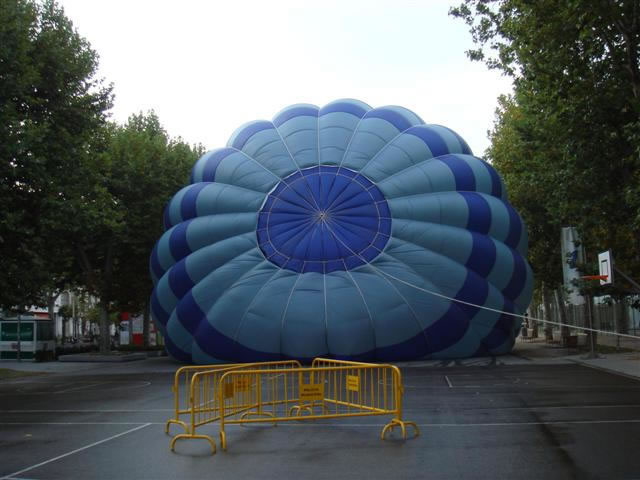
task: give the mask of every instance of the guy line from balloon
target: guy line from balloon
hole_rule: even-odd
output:
[[[519,318],[559,326],[564,326],[584,331],[593,332],[598,332],[606,334],[612,334],[612,332],[605,331],[586,327],[582,327],[563,323],[546,320],[534,317],[528,317],[522,314],[518,314],[476,304],[455,298],[433,291],[424,288],[401,279],[380,269],[374,265],[368,262],[360,255],[354,251],[339,238],[331,228],[329,224],[325,224],[328,229],[332,231],[341,244],[355,255],[361,258],[369,267],[383,275],[388,277],[417,290],[451,301],[462,304],[497,313],[508,315]],[[626,338],[640,339],[640,336],[619,333],[615,333],[615,335]]]

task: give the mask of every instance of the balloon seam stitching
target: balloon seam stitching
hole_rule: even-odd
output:
[[[386,183],[389,180],[396,176],[401,174],[414,167],[418,167],[428,180],[432,191],[430,192],[418,193],[409,195],[405,195],[398,197],[392,197],[395,198],[400,198],[409,197],[417,195],[439,193],[457,193],[462,190],[435,190],[432,183],[431,178],[427,174],[422,167],[425,163],[433,161],[439,161],[445,165],[440,159],[443,155],[440,156],[428,158],[421,161],[417,163],[407,167],[387,177],[380,181],[380,184]],[[475,190],[474,193],[484,194],[492,197],[493,198],[499,198],[487,193]],[[458,154],[446,154],[449,155],[460,155]],[[478,160],[481,160],[476,157],[472,157]]]
[[[369,110],[363,115],[363,116],[359,118],[354,128],[351,132],[351,135],[344,150],[339,164],[338,165],[338,169],[342,167],[342,164],[351,144],[352,141],[361,123],[366,116]],[[333,185],[335,181],[335,177],[332,181],[331,187],[329,189],[330,191],[333,187]]]
[[[413,288],[438,297],[460,304],[471,306],[476,308],[508,315],[521,318],[525,318],[524,315],[513,313],[476,304],[458,299],[423,288],[399,278],[382,270],[371,263],[364,263],[380,276],[387,279],[388,282],[397,292],[397,289],[387,278],[391,278],[401,283]],[[426,333],[422,331],[425,336],[425,341],[427,341]],[[406,305],[411,309],[410,305]],[[635,338],[640,338],[640,337],[632,337]],[[538,320],[537,318],[532,320]],[[352,253],[356,253],[352,251]]]
[[[281,318],[280,340],[280,351],[282,355],[282,336],[284,331],[284,327],[286,322],[286,317],[291,300],[296,287],[298,283],[302,276],[301,272],[296,274],[297,277],[293,284],[290,292],[284,309]]]
[[[349,270],[345,270],[355,287],[359,293],[365,307],[369,319],[369,323],[373,334],[374,344],[374,350],[376,352],[378,343],[377,340],[377,336],[376,331],[370,309],[367,303],[363,293],[360,287],[352,274]]]
[[[316,201],[310,186],[307,180],[302,173],[300,166],[297,161],[293,156],[290,151],[289,147],[283,137],[278,128],[274,124],[274,127],[277,133],[289,156],[296,167],[297,170],[301,175],[307,190],[312,195],[310,195],[315,205],[315,208],[319,209],[319,206]]]
[[[325,339],[326,351],[330,353],[329,344],[329,331],[328,322],[327,299],[327,287],[326,282],[327,274],[322,275],[323,281],[323,285],[324,317],[325,335]],[[324,274],[324,265],[323,267],[323,272]]]
[[[255,163],[260,167],[271,175],[279,179],[279,181],[283,179],[278,175],[269,169],[256,159],[249,155],[245,152],[236,148],[237,147],[224,147],[226,148],[230,148],[234,150],[235,152],[239,153],[251,161]],[[229,157],[224,157],[227,158]]]
[[[232,237],[224,238],[212,243],[210,243],[190,252],[187,256],[183,257],[184,260],[195,253],[214,246],[226,241],[232,238],[245,238],[251,242],[254,236],[255,232],[255,228],[251,228],[251,229],[245,232],[238,232]],[[158,281],[166,275],[169,271],[173,267],[183,259],[179,259],[173,263],[166,269],[164,271],[161,277],[158,278]],[[244,252],[245,253],[255,247],[257,245],[253,244],[250,248]],[[243,213],[252,213],[250,212],[240,212]],[[197,217],[200,218],[205,218],[203,217]]]
[[[237,339],[238,339],[239,334],[248,312],[253,305],[256,299],[264,289],[268,283],[272,281],[276,275],[280,274],[282,270],[276,269],[275,271],[268,280],[264,282],[262,286],[261,286],[253,297],[243,313],[243,314],[238,323],[233,339],[234,343],[238,343]]]
[[[406,299],[392,283],[387,279],[387,281],[397,293],[400,297],[405,303],[411,312],[415,320],[423,334],[425,341],[425,348],[428,344],[426,334],[419,319],[418,319],[417,315],[412,307]],[[360,255],[356,253],[347,245],[339,239],[343,245],[355,255],[360,257],[364,261],[364,265],[371,266],[373,265],[370,263]],[[327,228],[332,229],[328,225]]]
[[[359,172],[361,172],[375,159],[392,144],[393,140],[394,141],[403,135],[410,129],[416,126],[419,126],[420,124],[416,125],[412,125],[404,130],[400,131],[392,138],[388,141],[385,141],[383,137],[378,137],[385,142],[384,146],[380,149],[359,168]],[[347,154],[347,148],[344,153],[341,161],[340,166],[342,166]],[[363,118],[364,119],[366,117],[366,113]],[[351,143],[350,141],[349,147]],[[355,130],[354,135],[355,137]],[[424,123],[421,124],[424,125]]]
[[[216,305],[222,296],[240,280],[241,280],[249,273],[255,269],[263,263],[268,261],[263,257],[265,256],[261,254],[259,255],[263,258],[250,268],[242,273],[233,283],[223,290],[215,301],[211,305],[208,310],[209,311]],[[227,263],[240,257],[248,254],[253,250],[257,250],[258,252],[262,252],[254,244],[251,248],[239,254],[230,259]],[[219,267],[212,271],[200,280],[200,282],[207,279],[218,271],[220,267]],[[190,291],[194,290],[192,288]]]
[[[394,290],[397,294],[407,306],[409,309],[415,322],[416,323],[425,342],[425,349],[428,349],[429,344],[425,329],[422,324],[417,314],[406,298],[390,280],[379,273],[377,267],[374,268],[371,263],[366,263],[367,266],[372,268],[372,271],[385,280]]]

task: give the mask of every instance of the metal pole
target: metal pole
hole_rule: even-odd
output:
[[[592,300],[591,295],[585,295],[586,304],[587,310],[587,314],[588,328],[592,330],[589,331],[590,343],[590,351],[588,355],[583,358],[588,359],[594,359],[599,357],[595,350],[595,333],[593,330]]]
[[[640,285],[637,283],[622,271],[616,266],[615,267],[615,262],[613,266],[613,267],[615,271],[628,281],[631,285],[635,287],[638,292],[640,293]]]
[[[616,332],[616,351],[619,351],[620,347],[620,337],[621,336],[617,335],[619,333],[618,317],[617,312],[618,306],[618,302],[614,300],[612,303],[613,311],[613,319],[615,334]]]
[[[18,314],[17,317],[17,361],[21,363],[21,314]]]

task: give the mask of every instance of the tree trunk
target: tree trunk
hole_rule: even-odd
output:
[[[560,323],[564,324],[568,324],[564,301],[562,294],[562,287],[558,287],[554,292],[556,304],[559,313],[560,319]],[[562,325],[561,328],[561,340],[563,345],[567,345],[569,334],[569,327]]]
[[[620,319],[618,311],[619,302],[614,299],[613,300],[612,306],[613,320],[616,344],[616,350],[619,351],[620,345],[620,336],[617,334],[621,332],[620,327]]]
[[[57,330],[57,320],[55,314],[55,301],[58,295],[54,295],[52,292],[47,295],[48,305],[48,314],[50,319],[53,323],[54,333],[54,339],[57,338],[58,331]],[[63,321],[64,323],[64,318]]]
[[[71,331],[69,336],[74,336],[79,312],[77,307],[76,305],[76,301],[75,294],[72,300],[72,308],[71,327]]]
[[[99,346],[99,350],[101,354],[108,354],[110,351],[110,343],[109,320],[108,301],[102,298],[99,303],[100,311],[100,320],[99,325],[100,335]]]
[[[629,318],[627,305],[625,299],[625,297],[621,297],[619,303],[618,301],[619,307],[619,321],[620,333],[627,334],[629,333]]]
[[[538,337],[538,321],[531,319],[529,319],[529,324],[532,331],[531,334],[531,338],[537,339]],[[543,315],[539,314],[541,313],[541,309],[539,304],[537,304],[535,308],[534,312],[532,316],[534,318],[539,318]]]
[[[111,298],[111,286],[113,271],[113,256],[114,250],[112,242],[109,242],[106,249],[101,281],[100,298],[100,352],[104,354],[110,352],[111,344],[109,314],[109,306]]]
[[[594,309],[592,296],[590,294],[585,296],[585,303],[587,319],[587,326],[590,330],[587,337],[588,344],[590,348],[590,357],[597,357],[596,351],[597,347],[597,332],[593,331],[595,328],[595,324],[593,312]]]
[[[549,321],[553,321],[551,314],[551,307],[550,292],[546,285],[543,284],[543,291],[542,293],[545,312],[545,320]],[[544,327],[545,339],[547,341],[553,340],[553,328],[551,324],[546,323]]]
[[[149,344],[149,332],[150,328],[149,327],[150,318],[149,309],[150,307],[148,299],[144,306],[143,317],[143,346],[148,348]]]

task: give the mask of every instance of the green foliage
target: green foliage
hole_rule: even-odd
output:
[[[499,112],[495,127],[491,134],[492,143],[487,153],[493,164],[500,172],[508,188],[510,201],[517,208],[527,224],[529,239],[529,259],[538,278],[546,279],[547,283],[560,283],[562,275],[562,268],[559,248],[560,228],[564,225],[548,212],[555,201],[562,193],[556,186],[563,180],[550,178],[560,175],[555,168],[549,169],[547,160],[548,148],[541,149],[540,142],[521,133],[525,130],[533,128],[528,117],[523,114],[521,109],[512,98],[502,96],[499,100]]]
[[[112,102],[112,87],[96,77],[99,56],[79,34],[54,0],[8,0],[0,2],[0,193],[0,307],[21,309],[34,304],[46,304],[47,294],[65,287],[76,287],[99,298],[99,307],[92,312],[100,317],[104,348],[108,348],[107,326],[115,309],[143,312],[151,291],[147,261],[153,244],[162,232],[162,210],[167,201],[183,184],[202,147],[193,148],[182,141],[169,136],[154,113],[133,115],[124,127],[108,123],[105,115]]]
[[[65,321],[73,317],[73,308],[69,305],[64,305],[60,307],[58,311],[58,315],[62,317]]]
[[[73,192],[66,198],[69,211],[82,212],[73,219],[72,235],[68,239],[74,246],[83,275],[85,288],[100,299],[101,352],[108,350],[108,334],[109,314],[115,310],[135,313],[142,312],[147,304],[152,288],[148,267],[149,256],[154,243],[162,233],[162,211],[171,196],[184,184],[190,170],[202,151],[201,147],[193,148],[179,139],[172,139],[162,127],[155,113],[132,115],[125,126],[107,125],[103,132],[104,146],[85,166],[87,170],[85,179],[78,179]]]
[[[85,321],[93,324],[97,324],[100,320],[100,308],[96,305],[89,305],[80,303],[78,307],[78,315]]]
[[[74,175],[87,155],[95,132],[104,123],[105,111],[111,106],[111,86],[105,86],[95,77],[98,65],[97,55],[76,31],[61,9],[51,0],[40,3],[30,0],[5,0],[0,3],[0,125],[0,203],[3,212],[0,218],[0,305],[19,308],[32,304],[46,304],[45,291],[55,289],[57,282],[70,278],[71,260],[67,242],[51,233],[51,227],[60,223],[59,204]]]
[[[472,60],[480,60],[514,78],[514,95],[501,98],[487,156],[504,177],[513,204],[522,214],[529,227],[531,251],[530,259],[538,279],[553,285],[561,283],[560,254],[560,227],[577,226],[589,256],[592,260],[598,252],[611,248],[618,264],[637,278],[640,273],[640,244],[637,240],[640,233],[640,75],[638,69],[638,47],[640,43],[640,2],[611,0],[603,2],[499,0],[487,1],[467,0],[449,13],[466,21],[478,48],[467,53]]]
[[[105,165],[109,165],[109,190],[120,211],[120,217],[125,229],[119,232],[118,258],[114,259],[114,283],[113,298],[119,310],[140,314],[147,304],[152,287],[148,272],[149,256],[154,244],[163,232],[162,215],[165,206],[176,191],[183,187],[196,160],[202,153],[202,147],[191,147],[180,139],[171,139],[161,125],[154,111],[146,114],[132,115],[123,127],[115,129],[108,148],[104,155]]]

